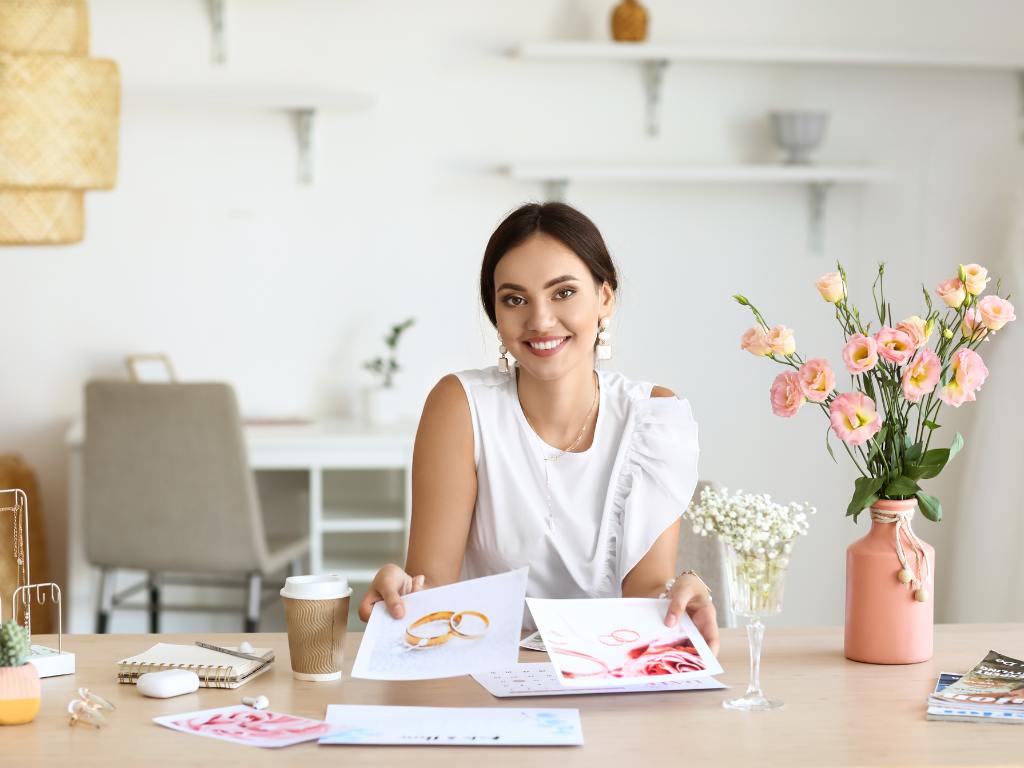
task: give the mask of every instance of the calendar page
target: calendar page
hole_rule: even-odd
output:
[[[482,673],[475,673],[471,676],[494,697],[511,697],[614,693],[664,692],[696,690],[724,689],[728,687],[713,678],[653,681],[643,685],[614,688],[567,688],[559,683],[556,671],[551,663],[519,663],[515,667]]]

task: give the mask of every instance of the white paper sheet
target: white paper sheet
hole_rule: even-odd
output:
[[[723,672],[721,666],[688,616],[684,614],[675,628],[666,627],[663,620],[669,604],[667,599],[622,598],[617,599],[526,599],[562,685],[575,688],[618,687],[643,685],[655,679],[662,681],[705,678]]]
[[[728,687],[713,678],[706,678],[686,680],[665,680],[655,679],[645,684],[626,687],[580,688],[569,688],[560,684],[554,666],[548,662],[518,664],[512,668],[472,674],[473,678],[494,697],[513,697],[621,693],[665,692],[722,689]]]
[[[404,597],[405,615],[401,620],[392,619],[382,602],[375,604],[352,669],[352,677],[387,680],[411,680],[449,677],[511,666],[517,662],[528,568],[422,591]],[[438,618],[416,626],[417,622],[433,615]]]
[[[438,745],[514,746],[529,745],[583,745],[583,737],[578,709],[405,707],[353,705],[328,705],[326,719],[336,731],[330,736],[321,739],[319,744]]]
[[[522,639],[519,645],[522,648],[535,651],[546,652],[546,648],[544,645],[540,632],[533,632],[533,633]]]

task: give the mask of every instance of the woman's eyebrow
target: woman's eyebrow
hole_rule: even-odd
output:
[[[546,289],[563,282],[574,281],[578,281],[578,278],[572,275],[567,274],[555,278],[544,284],[543,289]],[[495,290],[499,291],[507,289],[517,291],[525,292],[527,289],[520,285],[509,283],[503,283]]]

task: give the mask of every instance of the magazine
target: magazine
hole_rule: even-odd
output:
[[[933,693],[929,696],[926,719],[942,721],[985,722],[1009,722],[1024,723],[1024,662],[990,650],[986,658],[965,675],[945,672],[940,674]]]

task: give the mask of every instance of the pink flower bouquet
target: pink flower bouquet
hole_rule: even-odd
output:
[[[859,311],[848,303],[846,275],[841,265],[815,283],[823,300],[834,305],[835,316],[843,332],[842,360],[851,378],[850,392],[836,390],[836,377],[827,360],[820,358],[805,360],[797,353],[794,331],[783,325],[770,326],[749,299],[737,294],[734,299],[751,310],[757,323],[743,334],[740,347],[758,357],[766,357],[789,368],[777,376],[770,388],[771,409],[778,417],[794,417],[806,403],[818,407],[830,421],[830,432],[836,435],[860,473],[847,514],[855,518],[879,499],[916,499],[923,514],[932,521],[941,520],[941,503],[921,489],[919,481],[936,477],[963,446],[963,437],[956,433],[949,448],[930,448],[938,413],[943,404],[955,407],[974,401],[989,372],[977,349],[1015,317],[1013,305],[998,293],[982,296],[990,279],[986,269],[978,264],[961,265],[957,277],[941,282],[935,291],[945,306],[937,310],[925,289],[926,317],[912,315],[894,325],[891,305],[884,295],[884,264],[880,264],[872,289],[879,329],[872,333],[871,322],[863,323]],[[826,432],[826,446],[834,461],[834,454]],[[934,349],[928,345],[936,329]]]

